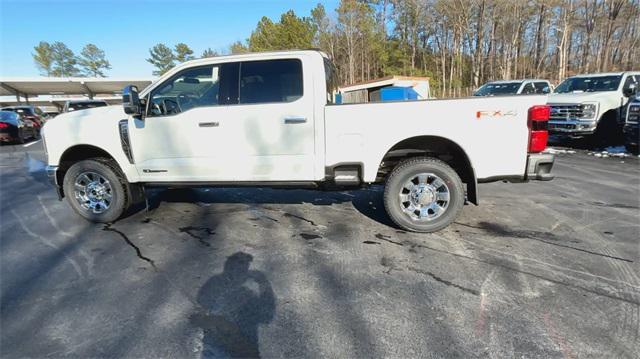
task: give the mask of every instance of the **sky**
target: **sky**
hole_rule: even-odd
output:
[[[149,49],[160,41],[171,47],[180,42],[184,42],[192,48],[197,57],[208,47],[220,52],[226,50],[231,43],[247,39],[263,15],[277,21],[281,14],[291,9],[299,16],[308,16],[318,2],[323,3],[329,13],[337,7],[339,0],[158,0],[84,0],[0,0],[0,77],[28,77],[40,75],[32,57],[33,49],[40,41],[62,41],[78,55],[86,43],[93,43],[104,51],[113,68],[106,73],[110,77],[152,77],[153,66],[144,59],[149,58]]]

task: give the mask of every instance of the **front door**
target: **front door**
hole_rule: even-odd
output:
[[[237,102],[237,94],[227,93],[224,78],[229,75],[224,72],[234,72],[237,80],[237,69],[224,65],[208,65],[182,70],[149,93],[146,117],[142,120],[133,120],[133,124],[129,126],[134,160],[139,174],[142,179],[149,182],[206,181],[216,180],[223,172],[216,162],[215,144],[219,139],[219,126],[226,117],[229,102]]]

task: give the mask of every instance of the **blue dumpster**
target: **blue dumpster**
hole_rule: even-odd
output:
[[[370,102],[391,101],[409,101],[418,99],[418,94],[413,88],[409,87],[390,86],[374,91],[370,92]]]

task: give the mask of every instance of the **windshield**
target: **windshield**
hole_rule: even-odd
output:
[[[614,76],[583,77],[568,78],[564,81],[556,88],[555,93],[587,92],[616,91],[620,83],[622,76],[618,76],[614,75]]]
[[[70,103],[68,107],[68,111],[74,111],[81,110],[98,107],[102,107],[107,106],[107,102],[84,102],[80,103]]]
[[[474,96],[490,96],[501,95],[516,94],[522,83],[523,82],[510,82],[506,83],[488,83],[480,87],[474,94]]]

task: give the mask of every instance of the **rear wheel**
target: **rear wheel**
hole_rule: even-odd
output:
[[[128,201],[127,182],[124,176],[112,161],[101,159],[93,159],[78,162],[71,166],[66,173],[63,182],[63,187],[67,200],[73,209],[84,218],[92,222],[105,223],[113,222],[123,214],[126,209]]]
[[[464,204],[464,190],[462,182],[456,172],[445,163],[437,159],[421,157],[409,159],[397,165],[387,179],[385,187],[384,198],[385,207],[389,216],[397,225],[406,230],[418,232],[434,232],[444,228],[454,221]]]
[[[20,144],[24,144],[26,141],[25,142],[24,131],[22,130],[18,130],[17,133],[17,142]]]

